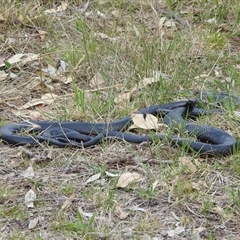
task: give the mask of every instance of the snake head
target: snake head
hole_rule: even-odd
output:
[[[191,99],[186,102],[186,107],[185,105],[186,109],[186,115],[189,111],[190,113],[195,107],[197,103],[195,99]]]

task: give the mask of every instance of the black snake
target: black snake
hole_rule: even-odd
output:
[[[140,110],[136,112],[144,115],[148,114],[161,115],[165,124],[172,128],[181,125],[187,133],[196,136],[197,141],[190,140],[189,138],[183,138],[176,136],[169,136],[165,134],[154,134],[138,135],[124,131],[132,124],[132,120],[130,116],[125,117],[119,120],[107,123],[93,123],[68,121],[64,122],[50,121],[39,121],[23,122],[5,125],[0,128],[0,138],[4,140],[7,143],[15,145],[35,145],[44,142],[62,147],[68,146],[87,147],[97,144],[104,138],[112,137],[134,143],[141,143],[146,141],[151,142],[155,141],[157,139],[161,140],[165,139],[169,140],[172,144],[182,146],[187,146],[189,150],[193,150],[202,154],[215,155],[227,155],[232,154],[237,147],[238,143],[236,138],[219,128],[203,125],[191,123],[190,121],[186,120],[186,116],[191,116],[195,117],[215,112],[220,112],[223,110],[219,109],[207,110],[196,107],[196,100],[187,100],[185,101],[181,101],[151,106]],[[35,132],[27,136],[20,135],[19,132],[31,128]],[[224,93],[219,93],[220,98],[217,100],[219,102],[228,95]],[[239,104],[240,100],[234,96],[229,96]]]

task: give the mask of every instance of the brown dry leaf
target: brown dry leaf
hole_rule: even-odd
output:
[[[120,10],[114,10],[110,13],[115,17],[118,18],[120,15]]]
[[[179,159],[182,164],[188,168],[188,171],[189,169],[191,173],[195,173],[197,171],[197,167],[193,164],[190,157],[186,156],[182,157],[179,158]]]
[[[30,220],[29,223],[28,228],[31,229],[35,228],[39,220],[37,216],[36,218]]]
[[[148,85],[150,85],[156,82],[159,82],[160,77],[161,78],[165,79],[169,79],[170,81],[170,77],[166,74],[159,71],[152,71],[152,73],[153,77],[150,77],[146,78],[148,77],[143,78],[143,79],[140,84],[140,87],[144,87]]]
[[[43,115],[38,111],[34,110],[23,109],[25,110],[18,111],[20,110],[15,111],[17,110],[12,110],[12,113],[17,116],[23,118],[28,118],[32,120],[36,120],[43,119]]]
[[[28,228],[31,229],[35,228],[36,226],[39,222],[43,222],[44,221],[44,217],[39,216],[35,218],[30,220],[29,223]]]
[[[88,13],[87,11],[84,15],[88,18],[91,19],[96,19],[100,17],[100,18],[105,19],[108,17],[103,13],[99,11],[93,12],[94,11],[90,11]]]
[[[164,27],[164,24],[167,19],[166,17],[161,17],[159,20],[158,25],[160,30],[161,29]]]
[[[0,81],[5,80],[7,78],[8,74],[3,71],[0,71]],[[0,60],[1,62],[1,58]]]
[[[44,39],[48,32],[42,30],[36,29],[40,36],[41,40],[45,40]]]
[[[152,185],[152,190],[154,191],[157,186],[159,182],[157,179],[155,182],[154,180],[154,183]]]
[[[48,93],[46,94],[45,94],[40,98],[42,99],[33,99],[19,108],[19,110],[26,109],[27,109],[34,106],[43,105],[48,105],[52,103],[57,99],[57,95]]]
[[[239,118],[240,116],[240,111],[234,111],[235,116]]]
[[[31,166],[27,168],[22,174],[24,177],[29,179],[34,177],[35,175],[34,171],[32,166]]]
[[[120,188],[124,188],[128,186],[128,185],[134,181],[141,179],[141,175],[139,173],[135,172],[132,173],[129,172],[125,173],[121,174],[121,175],[118,180],[118,182],[116,186],[118,189],[118,187]]]
[[[9,59],[5,61],[11,64],[18,63],[24,64],[23,65],[28,63],[29,62],[34,62],[32,61],[38,60],[39,56],[39,54],[27,53],[23,54],[17,54],[10,58],[11,59]],[[0,66],[1,67],[5,66],[5,65],[3,62]]]
[[[91,182],[95,181],[99,179],[101,175],[101,173],[98,173],[94,175],[87,179],[87,181],[85,183],[87,184]]]
[[[89,0],[86,2],[88,3],[83,4],[85,5],[80,9],[79,8],[79,13],[84,14],[82,13],[86,12],[87,8],[88,10],[89,4]]]
[[[0,21],[6,21],[6,19],[2,16],[4,15],[0,14]]]
[[[129,92],[121,93],[116,97],[115,96],[114,102],[117,104],[124,101],[130,101],[130,99],[132,95],[137,89],[137,87],[133,87]]]
[[[100,73],[96,73],[92,79],[90,81],[90,87],[93,88],[99,88],[97,87],[102,86],[106,83],[105,82],[103,78]]]
[[[224,217],[225,214],[223,209],[219,206],[217,206],[212,209],[214,212],[215,212],[219,215]]]
[[[67,9],[68,5],[68,3],[66,2],[62,2],[61,5],[56,8],[49,9],[44,11],[45,14],[52,14],[65,11]]]
[[[131,93],[129,92],[127,93],[123,93],[119,94],[116,98],[115,96],[114,103],[116,103],[117,104],[124,101],[130,101],[131,95]]]
[[[97,32],[93,34],[95,35],[93,36],[98,37],[102,39],[107,39],[113,42],[114,42],[118,39],[116,38],[112,38],[107,35],[108,34],[102,33]]]
[[[185,231],[185,227],[179,226],[178,226],[173,230],[171,230],[167,231],[167,235],[170,237],[175,237],[176,240],[177,238],[176,234],[177,235],[178,235]]]
[[[204,73],[199,75],[193,78],[196,80],[203,79],[204,79],[210,76],[208,75],[210,74],[206,74]]]
[[[52,77],[56,77],[57,75],[56,71],[57,73],[57,69],[54,67],[50,65],[49,64],[47,68],[42,68],[42,71],[46,73]]]
[[[158,82],[159,80],[157,78],[153,77],[149,78],[143,78],[141,85],[143,86],[150,85],[155,82]]]
[[[176,23],[172,20],[167,20],[164,22],[164,26],[168,28],[176,28]]]
[[[115,103],[117,104],[123,101],[130,101],[130,99],[133,93],[137,91],[139,89],[143,88],[156,82],[158,82],[160,77],[166,79],[170,79],[167,75],[161,72],[157,71],[153,71],[152,73],[153,77],[147,78],[143,78],[143,79],[139,84],[139,85],[134,87],[128,92],[122,93],[117,96],[114,100]]]
[[[33,208],[34,206],[34,201],[36,200],[36,196],[35,192],[31,189],[26,193],[25,198],[25,203],[28,208]]]
[[[65,78],[64,83],[65,84],[67,84],[72,83],[73,79],[71,75],[69,75]]]
[[[105,171],[105,174],[109,177],[119,177],[119,174],[117,173],[112,173],[108,171]]]
[[[54,78],[58,77],[63,82],[65,82],[66,77],[62,75],[67,72],[67,69],[68,65],[65,61],[61,60],[59,60],[56,67],[54,67],[50,65],[49,64],[47,68],[42,68],[42,71],[46,73],[52,77]]]
[[[115,210],[116,215],[118,215],[118,217],[122,220],[126,219],[128,217],[129,213],[123,211],[123,209],[119,206],[117,206]]]
[[[199,180],[199,181],[195,183],[194,181],[192,184],[192,189],[199,191],[204,188],[208,188],[207,184],[206,183],[206,182]]]
[[[92,217],[94,213],[88,212],[84,212],[81,207],[78,207],[78,210],[80,214],[84,216],[89,218]]]
[[[209,24],[216,24],[217,22],[217,20],[215,16],[214,18],[208,19],[206,22]]]
[[[23,23],[24,16],[21,14],[17,17],[17,21],[20,21],[18,22]]]
[[[147,115],[141,114],[135,114],[131,116],[132,120],[134,124],[129,127],[129,129],[133,129],[138,128],[147,130],[147,129],[151,130],[152,129],[158,129],[158,121],[157,117],[154,116],[150,114],[145,114]]]
[[[0,55],[0,65],[4,64],[4,62],[6,59],[7,58],[3,55]]]
[[[64,201],[64,202],[61,208],[61,210],[65,210],[65,209],[69,208],[72,203],[72,202],[75,197],[75,195],[73,194],[70,196],[71,197]]]

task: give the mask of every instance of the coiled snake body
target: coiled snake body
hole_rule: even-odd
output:
[[[218,128],[198,124],[190,123],[185,119],[186,115],[196,116],[203,115],[207,113],[218,112],[222,110],[215,110],[215,109],[210,112],[205,110],[196,108],[196,100],[191,100],[187,101],[182,101],[165,104],[151,106],[138,111],[138,113],[147,114],[162,115],[163,116],[164,123],[173,128],[180,124],[190,134],[195,134],[197,141],[192,140],[175,136],[170,137],[166,135],[160,134],[137,135],[132,133],[124,132],[132,123],[131,117],[128,116],[119,120],[107,123],[97,123],[75,122],[69,121],[65,122],[49,121],[41,121],[23,122],[15,124],[9,124],[0,128],[0,136],[6,143],[17,145],[35,145],[39,143],[44,142],[62,147],[68,146],[87,147],[92,146],[100,142],[103,138],[112,137],[134,143],[141,143],[146,141],[151,142],[157,139],[163,140],[164,139],[170,140],[171,143],[181,146],[186,146],[190,149],[202,154],[219,155],[225,155],[232,154],[237,147],[237,142],[236,138],[224,131]],[[18,134],[21,130],[31,128],[34,130],[34,134],[29,136],[23,136]]]

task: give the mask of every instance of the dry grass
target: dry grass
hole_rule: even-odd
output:
[[[176,27],[161,27],[160,18],[153,1],[129,1],[125,0],[109,1],[91,1],[84,12],[85,1],[70,1],[67,10],[53,14],[43,12],[59,5],[58,1],[2,1],[0,5],[0,39],[1,59],[7,59],[18,53],[33,53],[42,55],[39,60],[25,65],[7,65],[0,70],[17,75],[1,81],[1,122],[18,122],[25,118],[32,119],[30,112],[35,109],[39,113],[38,118],[63,120],[78,119],[85,121],[103,121],[120,118],[140,108],[154,104],[192,97],[190,89],[224,91],[238,95],[240,83],[239,78],[240,4],[238,0],[230,1],[158,1],[161,7],[175,11],[189,26],[184,27],[175,19]],[[240,199],[239,180],[240,169],[239,152],[231,156],[210,158],[188,153],[183,149],[173,148],[166,142],[157,143],[150,146],[108,141],[89,149],[61,149],[44,145],[34,148],[8,146],[1,142],[0,176],[1,180],[0,193],[0,223],[1,239],[240,239],[239,226]],[[199,121],[227,130],[238,137],[239,133],[239,121],[228,108],[224,115],[203,118]],[[120,93],[127,92],[141,82],[144,77],[152,77],[154,71],[159,71],[168,75],[167,79],[161,78],[158,82],[135,91],[131,100],[115,105],[114,100]],[[59,98],[53,104],[33,107],[25,112],[25,117],[16,115],[18,108],[34,98],[39,98],[46,93],[56,94]],[[68,64],[68,71],[64,74],[72,77],[74,83],[65,84],[62,77],[52,77],[41,70],[49,65],[56,66],[60,58]],[[116,174],[127,172],[138,172],[143,179],[122,189],[116,188],[118,178],[106,175],[110,172]],[[102,90],[90,86],[90,81],[96,73],[100,73],[105,80]],[[36,193],[36,200],[33,208],[28,208],[24,203],[25,194],[31,189]],[[23,176],[29,166],[33,167],[35,177],[29,178]],[[99,173],[99,178],[87,184],[87,179]],[[39,217],[37,225],[29,228],[30,221]]]

